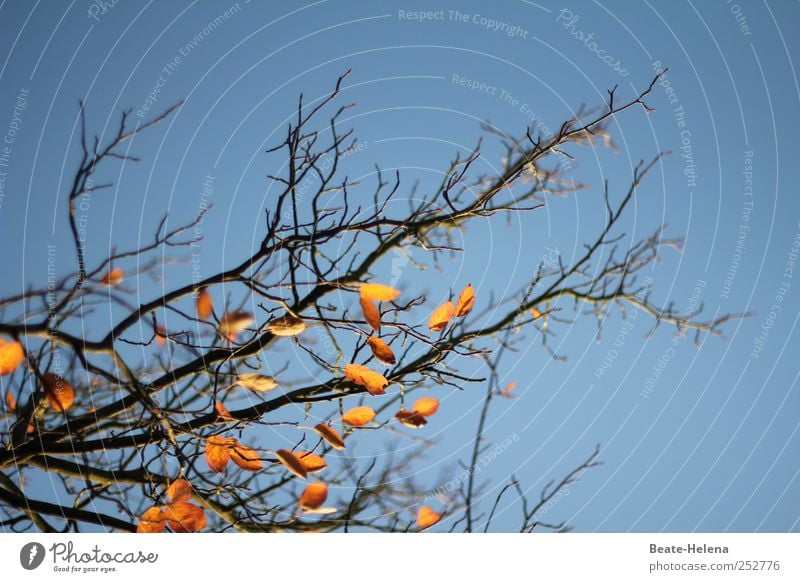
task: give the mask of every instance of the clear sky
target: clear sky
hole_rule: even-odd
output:
[[[46,283],[48,245],[55,245],[57,273],[73,268],[64,199],[79,152],[75,134],[79,99],[86,100],[89,126],[99,132],[115,130],[120,109],[159,111],[185,98],[180,114],[136,141],[134,150],[143,160],[113,176],[120,186],[92,199],[89,262],[106,256],[111,245],[127,248],[147,238],[165,210],[175,225],[196,215],[205,181],[212,176],[214,208],[205,220],[201,267],[203,275],[240,261],[259,239],[267,174],[276,166],[264,153],[286,126],[300,92],[317,99],[350,67],[342,100],[359,104],[347,117],[364,147],[348,161],[348,175],[369,177],[375,163],[388,170],[400,168],[406,195],[417,179],[421,189],[435,185],[455,151],[475,146],[483,119],[510,133],[521,134],[535,119],[554,129],[582,104],[597,105],[616,84],[622,99],[647,86],[661,65],[670,71],[648,100],[655,112],[630,111],[612,127],[618,153],[580,149],[575,176],[594,187],[571,197],[549,199],[547,209],[511,221],[471,226],[464,234],[465,253],[435,278],[403,267],[398,285],[435,295],[472,281],[480,297],[502,296],[525,283],[549,248],[573,257],[602,223],[601,185],[607,178],[613,193],[622,194],[636,162],[664,150],[674,151],[641,186],[623,226],[632,237],[644,236],[665,222],[670,235],[686,237],[684,252],[666,252],[651,273],[655,301],[683,308],[702,302],[706,314],[754,310],[754,316],[727,324],[724,338],[703,338],[700,349],[665,327],[646,340],[651,321],[641,313],[627,327],[615,311],[598,343],[590,316],[559,330],[554,344],[568,362],[554,362],[536,341],[503,365],[504,380],[517,382],[518,398],[493,407],[486,436],[495,443],[519,436],[484,472],[498,488],[512,472],[534,492],[583,460],[599,442],[604,465],[585,474],[547,514],[554,522],[566,518],[578,531],[797,531],[800,527],[800,397],[797,365],[800,270],[791,263],[800,229],[797,61],[800,8],[796,2],[575,1],[566,5],[512,0],[501,2],[185,2],[4,1],[0,5],[0,133],[11,141],[0,179],[0,243],[4,265],[0,293],[19,292],[28,282]],[[442,411],[426,430],[442,440],[423,480],[466,457],[483,389],[469,386],[464,392],[440,393]],[[518,525],[519,506],[502,503],[494,527],[508,531]],[[499,151],[488,144],[486,164],[499,162]],[[419,9],[433,12],[423,22],[409,14]],[[177,266],[176,284],[190,271]]]

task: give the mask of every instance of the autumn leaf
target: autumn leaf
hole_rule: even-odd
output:
[[[380,284],[362,284],[359,289],[360,294],[362,298],[372,301],[394,301],[401,293],[400,291],[386,285]]]
[[[137,533],[162,533],[166,525],[166,517],[160,507],[151,507],[143,513],[137,526]]]
[[[219,331],[221,336],[232,342],[236,341],[238,334],[254,322],[254,318],[250,313],[240,311],[236,312],[225,313],[221,319],[219,325]]]
[[[376,305],[371,300],[361,297],[359,301],[364,317],[367,322],[373,330],[378,331],[380,330],[381,320],[381,315]]]
[[[298,452],[296,455],[303,465],[307,472],[307,473],[312,474],[319,472],[327,468],[327,462],[320,456],[311,452]]]
[[[234,419],[228,410],[222,402],[218,401],[215,405],[215,409],[220,419],[227,421],[233,421]]]
[[[533,317],[534,319],[538,319],[542,317],[542,313],[537,309],[532,307],[529,311]]]
[[[211,436],[206,440],[205,457],[209,468],[216,472],[223,472],[225,469],[230,459],[230,447],[234,444],[235,440],[216,436]]]
[[[155,332],[155,341],[158,346],[162,346],[165,344],[165,340],[167,336],[166,330],[162,325],[157,325]]]
[[[515,389],[517,382],[513,381],[504,388],[500,395],[506,398],[513,398],[511,392]]]
[[[285,449],[279,449],[275,454],[282,465],[291,473],[298,477],[303,479],[307,478],[307,470],[299,458],[290,451]]]
[[[62,376],[52,373],[47,373],[42,376],[42,385],[47,399],[50,405],[59,412],[63,412],[70,408],[74,402],[75,393],[73,388]]]
[[[301,509],[308,510],[313,510],[317,509],[323,505],[327,499],[328,493],[328,486],[322,483],[310,483],[304,490],[299,500],[299,505]]]
[[[263,467],[263,462],[256,451],[249,447],[239,444],[235,444],[229,452],[231,460],[242,469],[247,471],[254,472],[261,470]]]
[[[375,395],[381,395],[385,394],[385,388],[389,382],[383,375],[365,366],[357,364],[348,364],[344,370],[345,376],[354,383],[365,387],[370,394]]]
[[[366,425],[372,421],[376,414],[372,408],[367,406],[360,406],[351,409],[343,414],[342,419],[344,423],[352,427],[361,427]]]
[[[397,362],[395,356],[392,350],[388,344],[379,338],[375,337],[370,337],[367,342],[377,360],[386,365],[393,365]]]
[[[441,518],[441,514],[432,510],[430,506],[425,505],[418,508],[416,523],[419,528],[424,529],[428,528],[436,524]]]
[[[254,373],[239,374],[235,383],[240,386],[251,390],[263,392],[271,390],[277,387],[278,383],[272,377]]]
[[[166,492],[167,496],[171,499],[172,502],[186,502],[190,500],[192,495],[192,486],[187,480],[180,478],[174,481],[169,487]]]
[[[164,508],[164,515],[171,530],[177,533],[190,533],[202,530],[206,525],[206,516],[203,510],[199,507],[193,504],[186,502],[174,502]]]
[[[415,401],[412,407],[415,412],[422,416],[426,417],[434,415],[438,410],[439,402],[436,398],[428,397],[422,397]]]
[[[16,410],[16,399],[12,392],[9,389],[6,393],[5,398],[8,411],[12,412]]]
[[[474,290],[471,284],[468,284],[462,292],[457,302],[455,309],[455,317],[465,317],[472,309],[475,302],[475,295]]]
[[[301,319],[291,315],[287,315],[269,322],[268,329],[273,335],[281,337],[289,337],[298,335],[304,331],[307,327],[305,322]]]
[[[15,341],[7,342],[0,340],[0,376],[12,374],[25,358],[24,350],[21,343]]]
[[[110,287],[116,286],[122,282],[124,278],[124,271],[119,268],[112,269],[101,278],[101,283]]]
[[[400,423],[409,428],[419,429],[427,424],[427,420],[422,415],[415,411],[402,409],[398,411],[395,416]]]
[[[206,320],[213,314],[213,302],[210,294],[205,287],[198,292],[196,300],[196,309],[197,315],[200,320]]]
[[[345,449],[345,444],[340,434],[330,426],[326,424],[318,424],[313,428],[319,435],[322,438],[333,448],[337,450],[341,450]]]
[[[452,301],[448,301],[438,307],[429,318],[428,326],[431,331],[440,331],[444,329],[454,315],[455,311]]]

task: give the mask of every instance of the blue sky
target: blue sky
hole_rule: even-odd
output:
[[[406,196],[417,179],[421,192],[436,185],[454,152],[475,146],[483,119],[504,131],[520,135],[534,118],[554,129],[581,105],[599,105],[616,84],[620,100],[647,86],[660,65],[670,70],[647,102],[657,111],[631,110],[611,126],[619,151],[579,149],[574,177],[594,186],[574,196],[548,199],[547,209],[505,221],[471,225],[464,231],[464,254],[435,276],[404,267],[398,285],[439,298],[471,281],[481,298],[502,297],[523,285],[550,248],[571,258],[603,223],[601,185],[607,179],[614,194],[622,195],[637,161],[672,150],[639,190],[621,229],[636,239],[667,223],[667,234],[686,237],[684,252],[666,252],[652,273],[655,301],[682,308],[701,301],[706,313],[754,311],[754,316],[727,324],[724,338],[703,338],[700,350],[665,327],[646,340],[651,321],[642,313],[627,328],[617,312],[606,321],[602,342],[597,342],[591,317],[558,331],[556,349],[570,359],[554,362],[535,340],[503,366],[504,381],[517,380],[518,399],[493,407],[487,435],[493,443],[519,436],[485,471],[497,488],[513,473],[533,492],[579,463],[601,442],[603,466],[588,472],[547,514],[555,521],[567,518],[578,531],[797,531],[800,523],[800,401],[796,352],[800,289],[789,255],[800,229],[796,127],[800,92],[794,67],[799,41],[790,28],[800,15],[796,2],[575,2],[566,5],[509,0],[503,3],[273,2],[109,3],[108,8],[77,0],[71,4],[7,2],[0,5],[0,132],[14,131],[0,208],[0,242],[5,263],[2,294],[17,292],[28,282],[46,283],[48,245],[55,245],[59,275],[72,266],[64,196],[80,151],[75,134],[79,99],[85,99],[90,129],[113,132],[121,109],[160,111],[183,98],[186,103],[171,121],[136,139],[133,149],[143,162],[116,166],[118,187],[91,200],[89,263],[151,236],[155,222],[168,210],[171,225],[191,220],[199,209],[204,180],[213,177],[213,209],[204,222],[201,271],[205,275],[238,262],[259,242],[267,175],[277,163],[263,152],[280,137],[302,91],[310,100],[325,94],[340,73],[352,68],[341,100],[358,104],[345,118],[365,147],[348,159],[348,174],[370,182],[375,162],[386,170],[400,169]],[[468,452],[483,388],[469,387],[462,392],[441,393],[442,411],[426,430],[442,440],[420,479],[449,470]],[[509,501],[500,506],[495,529],[514,530],[520,508]],[[483,168],[499,162],[500,150],[487,139]],[[190,277],[190,265],[178,265],[163,284]],[[424,22],[399,11],[434,11]],[[613,362],[600,376],[596,372],[613,349]],[[13,120],[20,93],[26,105]],[[143,282],[142,296],[158,288]],[[87,327],[102,325],[99,314]]]

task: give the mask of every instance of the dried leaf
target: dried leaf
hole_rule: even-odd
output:
[[[232,342],[236,341],[238,334],[245,329],[255,321],[251,314],[243,311],[225,313],[221,319],[219,325],[219,329],[220,335]]]
[[[422,529],[428,528],[436,524],[441,518],[441,514],[432,510],[430,506],[425,505],[420,507],[418,510],[416,522],[417,526]]]
[[[167,335],[166,329],[163,326],[159,325],[156,328],[154,337],[155,341],[158,346],[164,346],[165,342]]]
[[[101,278],[101,283],[110,287],[116,286],[123,281],[124,277],[124,271],[119,268],[112,269]]]
[[[422,416],[426,417],[434,415],[438,411],[439,403],[438,399],[430,397],[422,397],[415,401],[412,407],[415,412]]]
[[[190,500],[192,495],[192,485],[186,480],[181,478],[175,480],[169,487],[166,492],[167,496],[170,498],[172,502],[186,502]]]
[[[275,388],[279,385],[272,377],[254,373],[239,374],[235,383],[236,385],[255,391],[265,392]]]
[[[225,469],[230,459],[230,449],[235,443],[235,439],[224,438],[217,436],[212,436],[207,439],[205,450],[205,457],[209,468],[216,472],[223,472]]]
[[[12,412],[16,410],[16,399],[12,392],[9,389],[6,393],[5,398],[8,410]]]
[[[537,309],[536,308],[532,308],[528,311],[530,312],[534,319],[538,319],[542,317],[542,313]]]
[[[357,364],[348,364],[345,368],[344,372],[346,377],[354,383],[365,387],[370,394],[375,395],[380,395],[385,394],[385,388],[389,382],[383,375],[365,366]]]
[[[137,533],[162,533],[166,525],[166,517],[160,507],[151,507],[143,513],[137,526]]]
[[[24,350],[21,343],[15,341],[7,342],[0,340],[0,376],[12,374],[25,358]]]
[[[206,516],[203,510],[199,507],[193,504],[186,502],[175,502],[165,507],[164,514],[171,530],[177,533],[190,533],[202,530],[206,525]]]
[[[403,409],[398,411],[396,415],[397,420],[406,427],[417,429],[421,428],[427,424],[427,420],[422,415],[417,412]]]
[[[474,290],[471,284],[468,284],[462,292],[457,302],[455,310],[455,317],[465,317],[472,309],[475,302],[475,295]]]
[[[340,434],[330,426],[326,424],[318,424],[313,429],[333,448],[337,450],[341,450],[345,449],[345,444]]]
[[[220,419],[227,421],[233,421],[234,419],[228,410],[222,402],[218,401],[215,405],[215,409]]]
[[[394,365],[396,362],[396,357],[388,344],[379,338],[375,337],[370,337],[367,342],[377,360],[386,365]]]
[[[301,509],[308,510],[313,510],[317,509],[323,505],[327,499],[328,493],[328,486],[322,483],[310,483],[304,490],[299,500],[299,505]]]
[[[311,452],[299,452],[295,454],[299,459],[308,473],[313,474],[321,471],[327,468],[327,462],[320,456]]]
[[[300,459],[290,451],[285,449],[279,449],[275,454],[278,459],[288,471],[298,477],[303,479],[307,478],[307,471]]]
[[[401,293],[400,291],[391,287],[381,284],[362,284],[359,289],[361,297],[373,301],[394,301]]]
[[[47,399],[50,405],[59,412],[63,412],[71,407],[74,402],[75,393],[73,388],[62,376],[52,373],[47,373],[42,376],[42,384]]]
[[[231,460],[242,469],[247,471],[254,472],[261,470],[263,467],[263,462],[256,451],[251,448],[237,443],[229,452]]]
[[[501,396],[505,397],[506,398],[513,398],[512,394],[510,393],[515,389],[517,382],[513,381],[504,388],[501,394]]]
[[[367,322],[373,330],[378,331],[380,330],[381,320],[381,315],[376,305],[371,300],[361,297],[359,301],[364,317]]]
[[[295,336],[306,330],[307,327],[305,322],[301,319],[291,315],[287,315],[269,322],[268,329],[274,336],[287,337]]]
[[[431,331],[440,331],[444,329],[454,315],[455,311],[452,301],[448,301],[438,307],[429,318],[428,326]]]
[[[202,288],[197,294],[196,303],[196,309],[197,315],[200,320],[206,320],[213,314],[213,302],[210,294],[206,288]]]
[[[349,410],[343,414],[342,419],[344,423],[352,427],[361,427],[366,425],[374,419],[376,414],[372,408],[367,406],[359,406]]]

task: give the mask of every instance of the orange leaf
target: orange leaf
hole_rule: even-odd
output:
[[[101,282],[102,283],[110,287],[116,286],[123,281],[124,277],[124,271],[119,268],[115,268],[110,270],[107,274],[102,277]]]
[[[345,444],[340,434],[330,426],[326,424],[318,424],[313,429],[332,447],[337,450],[342,450],[345,448]]]
[[[322,483],[310,483],[304,490],[299,500],[299,506],[305,510],[314,510],[322,506],[327,499],[328,493],[328,486]]]
[[[263,462],[256,451],[251,448],[237,443],[230,451],[230,457],[234,462],[238,466],[242,469],[247,471],[254,472],[261,470],[263,467]]]
[[[42,383],[47,400],[52,407],[59,412],[63,412],[72,406],[75,395],[73,387],[61,376],[53,373],[47,373],[42,376]]]
[[[204,320],[208,319],[213,314],[213,302],[210,294],[206,288],[202,288],[197,294],[196,303],[196,310],[199,319]]]
[[[389,382],[383,375],[365,366],[357,364],[348,364],[344,370],[345,376],[354,383],[365,387],[370,394],[375,395],[380,395],[385,394],[385,388]]]
[[[344,423],[352,427],[360,427],[364,426],[372,421],[376,415],[374,410],[370,407],[366,406],[360,406],[351,409],[343,414],[342,419]]]
[[[268,329],[273,335],[281,337],[289,337],[298,335],[307,329],[306,323],[301,319],[287,314],[286,316],[280,317],[270,322],[268,326]]]
[[[239,374],[235,383],[235,384],[254,391],[259,391],[263,392],[271,390],[277,387],[278,383],[272,377],[254,373]]]
[[[412,408],[418,414],[425,417],[432,416],[438,411],[439,403],[438,399],[430,397],[422,397],[415,401]]]
[[[515,380],[505,387],[501,394],[501,396],[508,398],[512,398],[511,392],[515,389],[517,383]]]
[[[137,533],[162,533],[166,524],[164,512],[158,507],[151,507],[142,514],[139,524],[137,526]]]
[[[253,316],[248,312],[235,312],[225,313],[221,319],[219,325],[220,334],[225,338],[232,342],[236,340],[238,334],[254,322]]]
[[[455,310],[455,317],[465,317],[472,309],[475,302],[475,295],[474,290],[471,284],[468,284],[462,292],[457,302]]]
[[[205,457],[209,468],[216,472],[223,472],[225,469],[230,459],[230,448],[235,443],[235,439],[228,439],[217,436],[212,436],[207,439],[205,450]]]
[[[430,506],[425,505],[420,507],[417,514],[416,525],[422,529],[425,529],[430,527],[437,523],[441,518],[441,514],[432,510]]]
[[[319,472],[326,468],[327,468],[327,463],[322,457],[311,452],[298,452],[296,455],[300,460],[307,472],[307,473],[311,474]]]
[[[418,429],[421,428],[427,424],[427,420],[418,412],[403,409],[398,411],[396,415],[397,420],[406,427]]]
[[[276,456],[288,471],[298,477],[303,479],[307,478],[307,471],[300,459],[290,451],[285,449],[282,449],[275,452]]]
[[[534,319],[537,319],[541,317],[542,317],[542,313],[538,310],[536,308],[532,308],[529,310]]]
[[[16,410],[16,399],[13,394],[9,389],[6,393],[5,398],[8,410],[12,412]]]
[[[228,410],[222,402],[218,401],[215,405],[215,410],[221,419],[227,421],[233,421],[234,419]]]
[[[7,342],[0,340],[0,376],[7,375],[13,373],[17,367],[21,364],[25,357],[24,349],[20,343],[15,341]]]
[[[429,319],[428,326],[431,331],[440,331],[445,328],[456,311],[451,300],[437,307]]]
[[[163,346],[165,342],[167,336],[166,331],[164,327],[158,324],[155,331],[155,341],[158,346]]]
[[[401,293],[400,291],[391,287],[381,284],[362,284],[359,289],[362,298],[373,301],[394,301]]]
[[[359,301],[364,317],[370,327],[376,331],[380,331],[381,319],[381,315],[376,305],[371,300],[361,297]]]
[[[199,507],[193,504],[186,502],[175,502],[165,507],[164,512],[169,527],[176,533],[190,533],[202,530],[206,525],[206,516],[203,510]]]
[[[172,502],[185,502],[191,500],[192,490],[192,486],[187,480],[180,478],[182,479],[176,479],[169,487],[166,492]]]
[[[397,362],[395,356],[389,345],[379,338],[375,337],[370,337],[367,341],[376,359],[386,365],[393,365]]]

